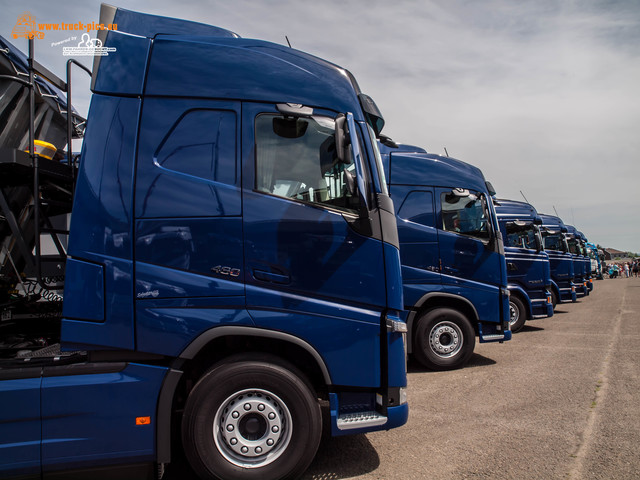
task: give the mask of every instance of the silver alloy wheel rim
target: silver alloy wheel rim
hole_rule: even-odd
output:
[[[439,356],[443,358],[449,358],[455,356],[462,349],[464,338],[461,329],[455,323],[448,321],[443,321],[436,324],[431,330],[429,336],[429,341],[432,351]]]
[[[510,315],[510,325],[513,326],[519,319],[519,310],[515,305],[515,304],[511,302],[509,303]]]
[[[223,402],[216,413],[213,428],[213,437],[217,448],[224,458],[234,465],[244,468],[256,468],[266,466],[280,457],[290,443],[292,432],[292,419],[289,410],[285,404],[279,397],[268,391],[260,389],[247,389],[232,394]]]

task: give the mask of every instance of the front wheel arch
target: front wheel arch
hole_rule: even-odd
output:
[[[464,315],[471,323],[474,329],[476,337],[479,333],[479,315],[473,303],[463,296],[444,292],[430,292],[425,295],[412,307],[406,307],[409,311],[407,318],[407,324],[411,339],[420,318],[435,308],[450,308],[458,311]],[[408,353],[412,354],[414,345],[413,341],[408,341]]]

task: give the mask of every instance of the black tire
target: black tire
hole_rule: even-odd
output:
[[[454,309],[441,307],[430,310],[418,319],[417,324],[413,332],[413,357],[424,366],[433,370],[449,370],[459,368],[466,364],[473,352],[475,344],[475,330],[465,315]]]
[[[556,306],[559,302],[559,300],[558,295],[554,289],[552,289],[551,292],[552,304],[554,312],[556,307]]]
[[[240,480],[297,479],[308,467],[315,455],[322,435],[322,419],[320,407],[315,394],[304,377],[295,367],[274,357],[265,357],[257,359],[243,359],[237,358],[214,367],[201,378],[190,393],[186,403],[182,424],[182,438],[186,456],[196,473],[203,479]]]
[[[519,331],[524,327],[527,317],[527,313],[524,305],[522,301],[517,297],[512,295],[509,299],[510,319],[510,327],[512,332],[515,333]]]

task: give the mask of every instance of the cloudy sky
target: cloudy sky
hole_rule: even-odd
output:
[[[185,18],[227,28],[247,38],[257,38],[285,44],[285,34],[295,48],[317,55],[351,70],[363,90],[374,98],[387,121],[384,133],[399,142],[422,146],[431,152],[448,154],[480,167],[502,197],[521,200],[521,190],[540,213],[554,213],[554,207],[566,223],[574,224],[594,242],[608,247],[640,253],[640,64],[640,2],[636,0],[583,1],[539,0],[421,0],[417,1],[341,0],[201,0],[182,2],[165,0],[113,1],[118,6],[148,13]],[[27,10],[40,22],[86,23],[99,20],[99,1],[0,0],[0,34],[8,38],[19,14]],[[65,66],[62,47],[50,44],[67,39],[69,34],[48,32],[36,45],[36,58],[62,77]],[[79,74],[73,102],[85,114],[89,103],[88,81],[83,89]],[[26,51],[26,39],[13,41]]]

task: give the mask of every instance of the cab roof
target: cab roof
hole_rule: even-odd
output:
[[[390,185],[425,185],[449,188],[458,188],[473,189],[477,191],[487,192],[485,177],[479,168],[455,158],[428,153],[423,148],[400,144],[396,148],[380,144],[384,168]]]
[[[117,24],[117,30],[100,30],[97,34],[103,48],[112,49],[107,55],[95,57],[91,90],[98,93],[132,96],[150,96],[197,97],[230,100],[243,100],[273,103],[297,103],[313,107],[321,107],[341,112],[352,112],[357,120],[364,120],[358,98],[359,88],[352,75],[345,69],[309,54],[281,45],[259,40],[245,39],[226,29],[190,21],[139,13],[103,4],[101,10],[100,24]]]
[[[496,212],[499,219],[510,220],[525,220],[530,221],[537,217],[539,218],[536,209],[530,204],[522,201],[503,199],[497,199],[493,201]]]

